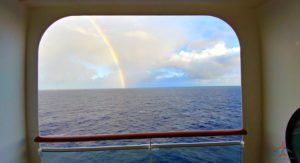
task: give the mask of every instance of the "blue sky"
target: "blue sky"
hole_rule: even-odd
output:
[[[240,85],[240,49],[238,39],[235,33],[229,25],[220,19],[210,16],[95,16],[91,17],[85,16],[73,16],[61,19],[50,26],[44,34],[41,40],[39,50],[39,89],[90,89],[113,88],[159,87],[204,86],[219,86]],[[120,83],[123,78],[125,86]]]

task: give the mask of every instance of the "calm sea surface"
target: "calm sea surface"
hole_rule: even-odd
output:
[[[241,91],[240,87],[192,87],[188,88],[160,88],[138,89],[113,89],[91,90],[67,90],[39,91],[39,123],[41,135],[69,135],[140,132],[159,131],[171,131],[209,129],[232,129],[241,128]],[[60,163],[69,162],[241,162],[241,156],[242,150],[240,146],[212,147],[175,148],[144,150],[114,151],[82,152],[80,153],[57,153],[43,152],[41,156],[43,162],[56,162]],[[94,142],[72,143],[56,143],[42,144],[43,147],[64,147],[93,146],[113,145],[140,144],[148,143],[150,140],[123,140],[121,141],[108,141]],[[240,136],[231,136],[228,137],[175,138],[165,139],[153,139],[151,143],[182,143],[233,140],[241,140]]]

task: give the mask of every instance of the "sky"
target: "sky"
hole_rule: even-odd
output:
[[[225,22],[218,18],[210,16],[72,16],[60,19],[51,25],[45,32],[41,39],[39,47],[38,76],[40,90],[51,89],[81,89],[126,88],[165,87],[219,86],[239,86],[241,82],[240,67],[240,48],[238,39],[232,28]]]

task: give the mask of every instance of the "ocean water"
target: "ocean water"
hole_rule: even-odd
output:
[[[241,128],[242,124],[241,95],[241,87],[186,87],[184,88],[156,88],[134,89],[112,89],[90,90],[61,90],[39,91],[39,123],[40,135],[65,135],[126,133],[139,132],[162,131],[198,130],[221,129],[234,129]],[[233,146],[211,147],[175,148],[145,150],[111,151],[55,153],[45,152],[41,154],[42,162],[141,162],[241,162],[242,147],[238,145]],[[69,143],[50,143],[40,144],[44,147],[64,147],[93,146],[113,145],[136,144],[142,144],[150,142],[143,139],[141,140],[128,140],[108,141]],[[227,136],[225,137],[175,138],[153,139],[151,143],[179,143],[217,141],[232,140],[240,140],[241,136]]]

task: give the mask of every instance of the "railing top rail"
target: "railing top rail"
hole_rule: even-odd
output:
[[[49,142],[72,142],[93,141],[112,140],[133,139],[138,139],[159,138],[163,138],[182,137],[186,137],[219,136],[240,135],[246,135],[247,131],[244,129],[230,129],[226,130],[198,130],[182,131],[160,132],[156,132],[134,133],[126,133],[106,134],[84,135],[62,135],[58,136],[54,135],[48,136],[39,136],[35,137],[34,141],[44,143]]]

